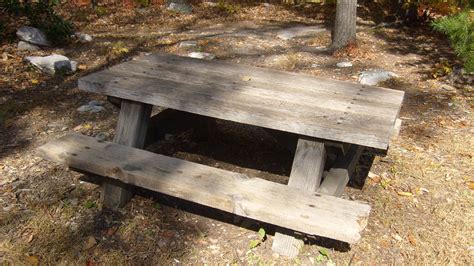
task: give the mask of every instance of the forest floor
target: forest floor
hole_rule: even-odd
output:
[[[326,30],[311,37],[282,40],[276,36],[279,30],[296,25],[320,25],[325,28],[328,14],[315,7],[301,8],[263,4],[241,7],[233,14],[228,14],[220,7],[201,4],[189,15],[177,14],[161,8],[129,9],[106,7],[68,12],[69,16],[79,30],[92,35],[94,39],[89,43],[73,42],[62,47],[33,52],[18,52],[16,42],[0,44],[0,225],[0,260],[14,264],[129,264],[215,264],[220,263],[263,264],[471,264],[474,256],[474,168],[473,89],[472,84],[456,81],[453,74],[443,75],[457,62],[445,38],[426,27],[374,27],[378,22],[362,16],[358,24],[358,46],[332,55],[320,51],[330,43],[330,32]],[[100,187],[80,180],[82,175],[37,157],[34,149],[71,131],[93,136],[100,134],[112,140],[118,112],[103,96],[81,92],[77,87],[78,78],[142,54],[156,51],[184,55],[190,52],[179,48],[179,41],[194,40],[200,44],[196,51],[213,53],[220,60],[355,82],[362,70],[379,68],[394,72],[400,76],[380,85],[406,92],[400,117],[403,121],[399,137],[392,142],[387,157],[376,156],[370,170],[358,166],[358,171],[369,170],[370,174],[362,187],[347,187],[344,197],[368,202],[372,207],[369,223],[360,242],[351,246],[319,239],[310,239],[296,259],[288,259],[271,252],[273,227],[144,191],[122,209],[114,212],[102,208],[100,202]],[[219,121],[215,140],[195,141],[189,131],[171,133],[147,149],[229,170],[242,172],[283,183],[287,182],[293,154],[277,145],[259,129]],[[28,65],[23,58],[28,55],[48,55],[52,53],[64,54],[81,65],[79,71],[71,75],[46,75]],[[105,111],[97,113],[77,112],[77,108],[91,100],[101,101]],[[266,240],[253,250],[249,248],[250,241],[258,238],[257,232],[262,226],[267,232]],[[354,64],[349,68],[336,68],[335,63],[348,59]]]

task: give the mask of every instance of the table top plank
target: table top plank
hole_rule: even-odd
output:
[[[403,99],[403,92],[389,89],[318,78],[310,76],[214,61],[208,61],[171,55],[159,55],[154,54],[115,66],[109,69],[79,79],[79,89],[198,114],[227,120],[285,131],[313,137],[351,143],[381,149],[387,149],[392,130]]]

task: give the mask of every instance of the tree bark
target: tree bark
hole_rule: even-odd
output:
[[[357,0],[338,0],[336,10],[336,17],[333,37],[332,39],[331,50],[337,50],[342,48],[346,46],[350,43],[356,41],[356,20]]]

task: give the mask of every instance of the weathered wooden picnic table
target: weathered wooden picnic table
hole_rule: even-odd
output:
[[[102,141],[76,134],[71,134],[46,144],[38,149],[40,155],[48,159],[65,164],[72,168],[105,177],[102,185],[104,205],[113,209],[123,205],[132,197],[130,185],[141,187],[275,225],[306,234],[326,237],[352,243],[357,242],[369,216],[370,205],[340,198],[364,146],[382,150],[387,150],[403,97],[403,92],[389,89],[319,78],[310,76],[216,61],[209,61],[164,54],[150,54],[112,67],[79,79],[79,89],[121,99],[121,107],[114,142]],[[220,119],[298,134],[299,137],[288,186],[248,176],[142,150],[153,105]],[[272,247],[275,251],[288,256],[296,255],[302,242],[289,235],[277,233]],[[323,180],[323,171],[326,159],[326,147],[335,143],[344,148],[333,166]]]

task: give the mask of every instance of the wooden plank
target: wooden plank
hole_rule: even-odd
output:
[[[311,194],[318,188],[321,182],[322,175],[324,168],[326,154],[323,142],[317,142],[307,139],[299,138],[297,146],[288,185],[306,192],[306,193]]]
[[[148,123],[152,109],[151,105],[126,100],[122,100],[121,104],[121,108],[114,138],[114,142],[124,145],[139,148],[143,148],[144,146]],[[104,206],[109,208],[116,209],[121,207],[127,203],[132,196],[132,188],[124,184],[113,182],[105,182],[102,186],[102,198]]]
[[[300,191],[309,195],[313,194],[319,186],[321,182],[322,174],[324,169],[326,154],[324,142],[317,142],[312,140],[300,138],[298,141],[289,181],[288,186],[299,189]],[[292,236],[277,232],[276,231],[272,246],[273,251],[281,255],[292,258],[296,257],[305,243],[300,239],[295,238]]]
[[[403,96],[403,92],[351,83],[316,78],[308,76],[214,61],[206,61],[169,55],[150,55],[80,79],[79,84],[80,89],[198,114],[253,125],[319,138],[383,149],[387,149],[394,122],[399,110]]]
[[[330,170],[327,176],[326,176],[318,190],[319,193],[338,197],[342,196],[343,193],[346,186],[354,172],[358,161],[363,150],[363,147],[355,145],[352,145],[349,151],[346,155],[341,155],[337,160],[334,166]]]
[[[365,228],[370,210],[370,206],[359,202],[346,200],[318,194],[310,195],[305,195],[298,189],[257,178],[252,178],[245,175],[177,159],[126,146],[104,141],[100,142],[90,137],[75,134],[71,134],[38,148],[38,154],[44,158],[99,175],[121,180],[122,182],[159,192],[246,217],[262,221],[308,234],[321,236],[351,243],[357,242],[361,236],[361,231]]]

